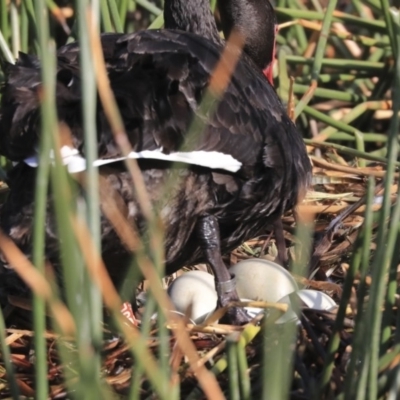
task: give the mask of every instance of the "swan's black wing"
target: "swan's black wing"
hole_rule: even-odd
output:
[[[222,99],[208,118],[207,129],[200,135],[195,149],[220,152],[231,155],[243,165],[242,171],[250,176],[264,168],[270,179],[279,178],[276,187],[286,193],[291,192],[290,207],[295,204],[300,191],[304,191],[309,182],[310,172],[310,164],[306,154],[303,142],[296,128],[289,118],[274,89],[252,63],[245,59],[239,62],[231,81]],[[116,54],[118,59],[122,61],[121,67],[133,72],[142,65],[141,71],[164,71],[165,83],[163,95],[148,103],[161,106],[155,111],[166,130],[160,129],[167,139],[171,131],[170,143],[178,143],[173,134],[184,141],[189,123],[199,111],[199,104],[209,81],[209,77],[220,59],[220,47],[195,35],[173,31],[145,31],[140,33],[122,37],[117,43]],[[146,62],[152,68],[145,68]],[[180,108],[183,103],[185,108]]]
[[[210,76],[220,58],[220,46],[198,36],[178,31],[144,31],[130,35],[102,35],[102,42],[111,85],[119,106],[131,144],[136,151],[161,149],[166,154],[177,151],[182,147],[187,151],[198,151],[215,152],[229,155],[241,163],[244,175],[254,173],[255,166],[265,167],[298,182],[288,182],[293,187],[304,186],[308,177],[309,165],[301,138],[286,113],[274,90],[252,63],[243,60],[239,62],[231,81],[221,101],[214,104],[213,111],[205,114],[200,113],[200,103],[209,82]],[[0,126],[0,152],[13,160],[21,160],[31,155],[35,150],[39,128],[39,99],[40,79],[38,63],[34,58],[23,55],[15,66],[9,66],[8,78],[3,91]],[[70,127],[74,140],[74,146],[84,154],[80,96],[80,74],[78,60],[78,46],[74,44],[63,47],[58,53],[57,106],[59,119]],[[97,118],[99,154],[101,158],[119,157],[119,149],[115,146],[109,125],[99,104]],[[205,124],[205,129],[198,132],[196,140],[188,139],[188,131],[195,116]]]

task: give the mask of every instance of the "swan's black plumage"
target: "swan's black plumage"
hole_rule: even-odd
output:
[[[310,176],[310,165],[301,137],[287,115],[274,90],[253,62],[245,58],[239,61],[231,81],[222,98],[210,115],[200,115],[199,105],[221,53],[222,44],[188,32],[163,30],[140,32],[128,35],[102,35],[102,44],[111,86],[119,106],[131,144],[136,151],[162,149],[167,154],[183,148],[187,151],[214,151],[230,155],[243,165],[237,173],[191,165],[172,169],[169,162],[148,159],[139,161],[152,202],[158,205],[166,228],[166,273],[171,273],[185,265],[206,261],[213,267],[219,282],[229,281],[229,274],[222,262],[221,255],[260,233],[286,211],[292,208],[305,192]],[[30,255],[32,228],[35,170],[22,162],[34,152],[40,130],[39,106],[40,66],[34,56],[21,55],[17,63],[8,67],[0,110],[0,153],[19,163],[9,175],[10,194],[1,212],[1,227],[26,253]],[[80,98],[79,45],[75,43],[61,48],[58,53],[57,93],[56,103],[59,120],[68,126],[72,134],[74,147],[84,154]],[[117,194],[126,217],[144,231],[144,220],[130,189],[131,179],[119,162],[99,169],[105,183]],[[106,218],[102,215],[102,249],[109,272],[116,282],[123,275],[120,260],[129,258],[129,254]],[[120,155],[100,103],[97,110],[97,126],[100,158],[116,157]],[[46,255],[53,264],[58,265],[57,233],[49,194],[46,228]],[[195,115],[209,122],[195,141],[187,142],[187,132]],[[163,190],[163,185],[174,173],[178,182],[166,196]],[[221,304],[235,297],[235,293],[221,288],[219,294]]]
[[[246,38],[252,38],[251,40],[247,39],[244,44],[244,51],[261,70],[265,70],[273,60],[275,48],[275,40],[272,40],[275,36],[277,25],[276,17],[271,4],[269,1],[250,0],[218,0],[218,7],[220,15],[222,27],[225,37],[229,37],[233,30],[235,30],[240,33]]]
[[[165,2],[164,17],[165,28],[173,30],[179,30],[196,34],[213,42],[222,44],[223,42],[220,36],[213,16],[211,12],[209,1],[202,1],[190,0],[186,1],[178,0],[168,0]],[[233,2],[238,0],[228,0],[228,4],[222,7],[223,10]],[[228,11],[226,15],[230,15],[230,11]]]

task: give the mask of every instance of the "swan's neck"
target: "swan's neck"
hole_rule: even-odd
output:
[[[219,0],[218,4],[221,20],[222,27],[225,37],[229,37],[233,29],[237,30],[244,36],[245,42],[244,50],[257,65],[263,70],[269,66],[274,58],[276,19],[274,11],[272,6],[268,0]]]
[[[214,17],[211,12],[210,5],[208,0],[165,0],[164,12],[165,28],[170,29],[177,29],[197,34],[200,36],[207,38],[215,42],[221,42]]]

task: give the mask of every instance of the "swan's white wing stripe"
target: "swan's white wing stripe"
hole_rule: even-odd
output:
[[[204,151],[178,152],[166,154],[158,150],[146,150],[139,152],[131,152],[127,157],[123,157],[108,159],[99,159],[94,162],[94,166],[98,167],[116,162],[122,161],[127,158],[138,159],[151,159],[185,163],[185,164],[202,166],[212,169],[222,169],[231,172],[237,172],[241,167],[242,163],[237,160],[230,155],[214,151]],[[69,173],[76,173],[86,170],[86,160],[79,154],[78,150],[64,145],[61,150],[61,154],[63,158],[63,164],[67,165]],[[32,167],[37,167],[39,162],[37,154],[24,160],[25,163]]]

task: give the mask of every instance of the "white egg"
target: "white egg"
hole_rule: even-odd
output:
[[[192,307],[190,318],[197,323],[201,323],[216,309],[217,303],[217,294],[215,286],[214,276],[204,271],[189,271],[177,278],[167,290],[177,312],[185,314],[189,307]]]
[[[334,300],[330,297],[324,293],[320,291],[308,289],[304,289],[299,291],[298,290],[298,295],[305,305],[312,309],[328,311],[332,311],[338,307]]]
[[[253,300],[257,300],[269,302],[277,302],[285,296],[298,290],[297,283],[288,271],[274,262],[262,259],[248,259],[240,262],[230,268],[230,272],[236,276],[237,292],[239,297]]]

